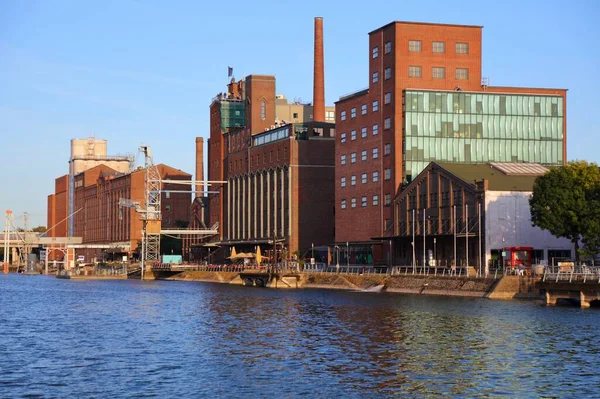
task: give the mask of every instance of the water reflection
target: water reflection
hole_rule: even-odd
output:
[[[600,381],[594,364],[600,351],[600,320],[596,311],[567,308],[548,308],[529,302],[499,302],[471,299],[325,291],[283,291],[186,282],[97,281],[66,281],[51,278],[9,275],[0,277],[0,354],[0,397],[30,396],[59,397],[145,397],[204,396],[239,397],[251,396],[366,397],[594,397]]]

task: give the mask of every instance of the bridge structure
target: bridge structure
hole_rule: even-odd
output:
[[[82,244],[82,237],[47,237],[42,233],[24,231],[24,232],[15,229],[11,219],[12,215],[12,211],[6,211],[6,222],[4,232],[0,233],[0,240],[4,245],[4,249],[3,270],[5,274],[9,272],[10,265],[16,263],[20,268],[26,261],[26,257],[32,247],[41,246],[46,251],[45,266],[46,275],[48,273],[49,265],[49,254],[55,251],[62,252],[63,256],[63,261],[54,261],[53,264],[63,268],[67,268],[74,265],[75,261],[75,248]]]
[[[573,266],[566,269],[556,269],[548,268],[545,272],[538,286],[545,291],[546,305],[556,305],[559,300],[567,300],[580,303],[581,308],[589,308],[594,301],[600,301],[600,267],[593,267],[581,266],[577,268]]]

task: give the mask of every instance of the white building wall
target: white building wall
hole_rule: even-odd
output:
[[[492,191],[486,191],[485,213],[486,217],[485,224],[485,256],[486,266],[491,258],[491,250],[514,246],[529,246],[535,249],[544,251],[544,259],[550,263],[548,256],[548,250],[571,250],[571,257],[574,257],[574,248],[570,241],[564,238],[558,238],[546,231],[532,225],[529,203],[532,192]]]

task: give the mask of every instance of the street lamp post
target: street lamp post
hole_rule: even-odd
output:
[[[434,264],[436,268],[437,266],[437,244],[436,246],[437,241],[435,237],[434,238],[433,240],[434,244]]]

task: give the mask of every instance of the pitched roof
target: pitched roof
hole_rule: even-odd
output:
[[[544,173],[544,168],[547,172],[547,169],[537,164],[522,164],[521,168],[523,172],[520,174],[515,174],[513,164],[494,163],[482,164],[441,163],[437,163],[437,165],[470,184],[484,179],[488,181],[488,189],[492,191],[532,191],[534,183],[536,178]],[[509,175],[502,170],[512,170]]]

